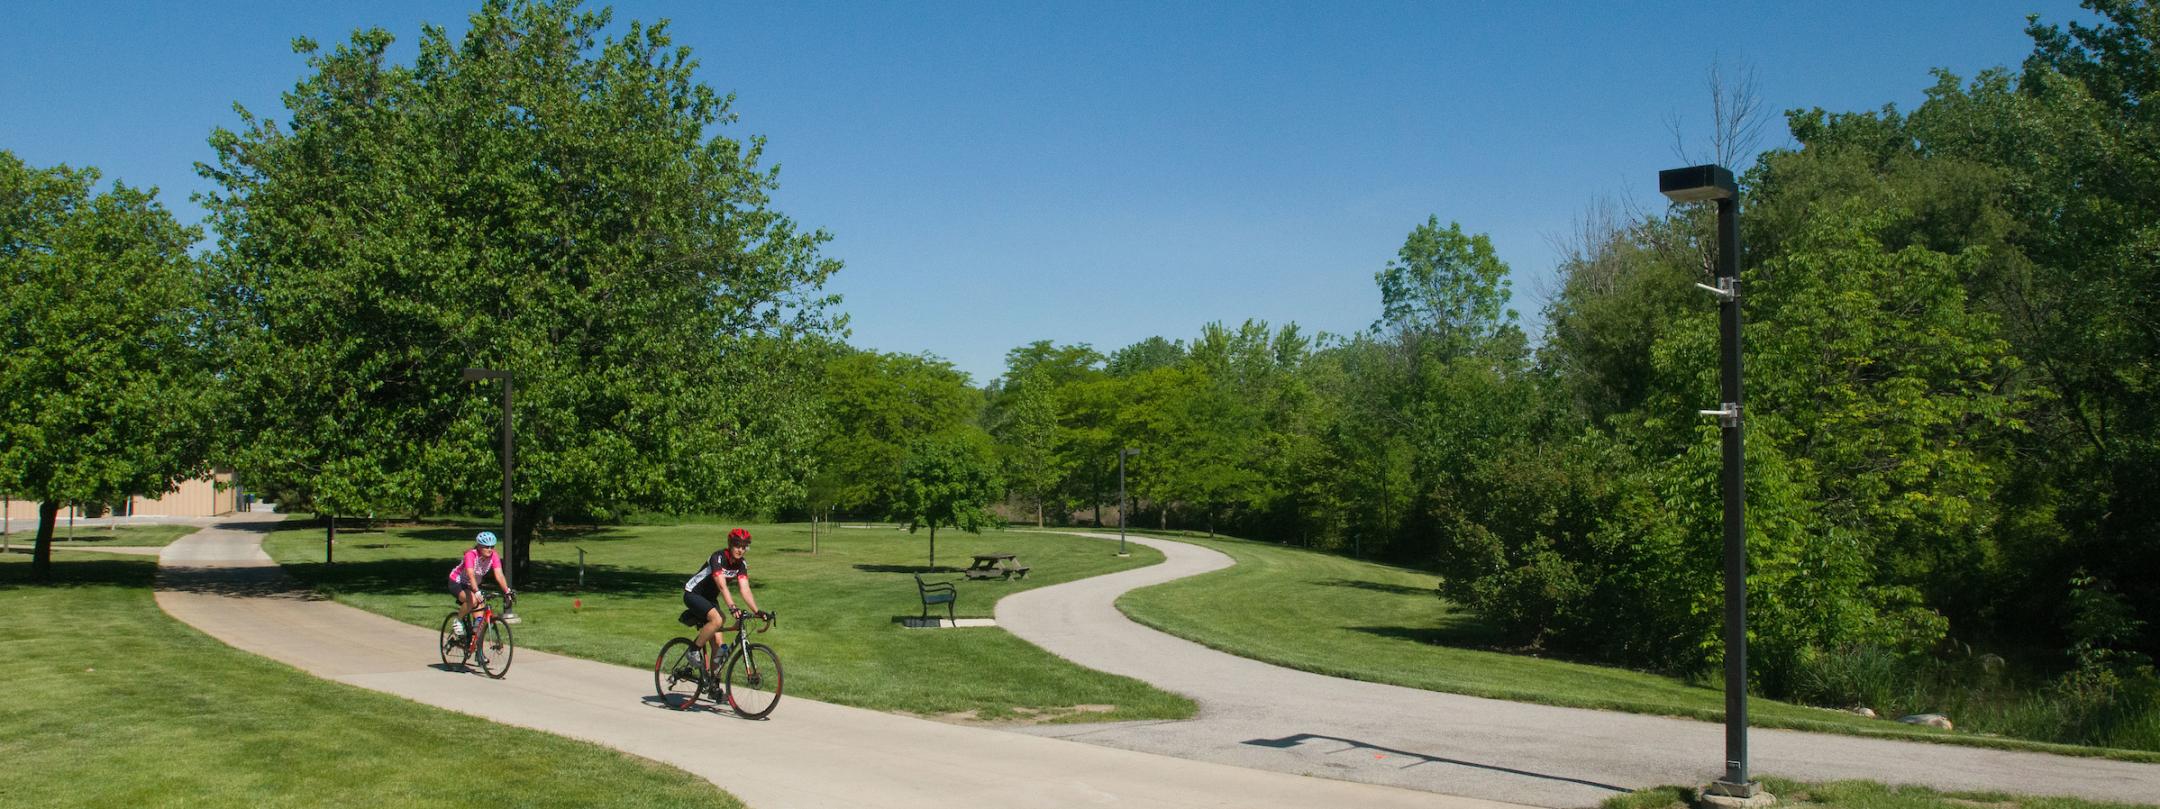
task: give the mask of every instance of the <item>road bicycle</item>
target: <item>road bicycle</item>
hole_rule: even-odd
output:
[[[488,677],[502,679],[511,666],[514,650],[510,626],[501,620],[489,602],[500,597],[495,593],[482,590],[483,603],[470,614],[466,633],[461,637],[454,635],[454,626],[459,618],[454,610],[444,618],[440,631],[438,647],[443,664],[470,668],[475,662]]]
[[[716,641],[732,632],[733,642],[718,647],[708,642],[698,663],[693,663],[689,654],[695,643],[691,638],[677,637],[665,642],[654,664],[655,687],[663,705],[689,711],[702,699],[725,703],[738,715],[747,719],[761,719],[770,714],[781,697],[783,678],[780,662],[772,647],[750,641],[748,613],[737,613],[734,625],[722,627],[714,636]],[[678,619],[685,627],[702,628],[704,618],[685,609]],[[762,634],[776,624],[776,614],[765,613],[757,632]]]

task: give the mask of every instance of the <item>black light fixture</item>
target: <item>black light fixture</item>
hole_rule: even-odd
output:
[[[1731,799],[1750,803],[1770,800],[1759,783],[1750,779],[1747,746],[1746,581],[1744,510],[1744,450],[1739,263],[1739,194],[1733,173],[1723,166],[1710,164],[1660,171],[1659,192],[1675,203],[1717,202],[1717,252],[1713,285],[1697,284],[1719,298],[1720,306],[1722,404],[1719,409],[1699,411],[1719,418],[1722,427],[1724,532],[1726,762],[1724,777],[1704,790],[1705,797]]]

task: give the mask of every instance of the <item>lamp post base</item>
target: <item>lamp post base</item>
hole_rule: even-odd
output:
[[[1752,781],[1742,784],[1719,781],[1710,784],[1699,791],[1696,806],[1700,809],[1761,809],[1775,805],[1777,801],[1775,796],[1763,789],[1761,783]]]

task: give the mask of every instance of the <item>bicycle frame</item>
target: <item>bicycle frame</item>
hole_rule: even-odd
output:
[[[714,634],[711,640],[706,643],[702,653],[707,663],[707,671],[724,671],[726,664],[744,653],[748,645],[749,632],[747,626],[749,615],[736,619],[732,626],[724,624]],[[732,633],[733,641],[727,643],[729,653],[723,658],[715,659],[713,645],[721,641],[722,635]],[[762,633],[769,630],[776,622],[776,618],[765,620],[757,632]]]
[[[468,613],[473,625],[466,637],[466,644],[468,651],[478,652],[480,640],[484,635],[489,625],[496,617],[491,601],[501,596],[482,589],[480,604]]]

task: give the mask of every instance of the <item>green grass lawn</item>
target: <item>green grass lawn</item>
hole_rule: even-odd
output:
[[[1266,543],[1178,536],[1180,540],[1222,551],[1238,561],[1232,568],[1132,592],[1119,599],[1118,608],[1140,623],[1234,654],[1318,673],[1438,691],[1520,701],[1722,721],[1723,691],[1662,675],[1488,650],[1492,637],[1473,615],[1438,597],[1433,574]],[[1964,732],[1947,732],[1764,699],[1749,700],[1751,725],[2160,762],[2160,754],[2019,740]]]
[[[2135,809],[2151,805],[2102,802],[2069,797],[2036,797],[2000,793],[1940,792],[1922,787],[1906,786],[1893,787],[1870,781],[1842,781],[1826,783],[1801,783],[1773,778],[1763,778],[1764,787],[1778,798],[1778,806],[1790,809]],[[1601,804],[1601,809],[1668,809],[1693,806],[1696,792],[1693,788],[1668,786],[1638,791],[1613,797]]]
[[[780,615],[779,627],[759,638],[779,651],[790,695],[881,710],[997,721],[1099,721],[1191,717],[1191,701],[1135,680],[1079,667],[996,628],[924,630],[903,628],[899,619],[920,615],[921,606],[913,576],[928,566],[928,537],[884,527],[831,529],[814,556],[806,525],[756,525],[749,564],[759,605]],[[663,641],[686,632],[677,623],[683,582],[723,540],[728,524],[611,526],[534,544],[538,583],[519,584],[520,645],[647,669]],[[447,573],[481,524],[353,532],[341,526],[335,565],[323,565],[323,532],[318,526],[275,531],[265,547],[295,575],[347,604],[434,629],[451,605],[443,589]],[[978,535],[941,530],[932,580],[955,580],[974,553],[1010,552],[1032,569],[1026,580],[961,581],[957,615],[988,618],[998,597],[1017,591],[1157,563],[1161,553],[1138,547],[1128,560],[1114,556],[1114,544],[1074,537],[994,531]],[[587,552],[585,588],[575,591],[577,551]]]
[[[122,547],[162,547],[182,536],[195,532],[200,526],[188,525],[133,525],[117,527],[96,527],[82,526],[75,529],[71,539],[64,524],[55,528],[53,547],[58,548],[93,549],[99,546]],[[15,552],[26,552],[34,544],[35,530],[13,532],[7,535],[7,543]]]
[[[323,680],[223,645],[164,615],[151,598],[154,560],[77,556],[57,557],[51,584],[29,584],[27,556],[0,557],[0,740],[0,806],[25,807],[464,807],[476,805],[543,807],[742,806],[739,802],[690,773],[586,743],[510,727]],[[515,766],[489,761],[492,756],[515,750]]]

